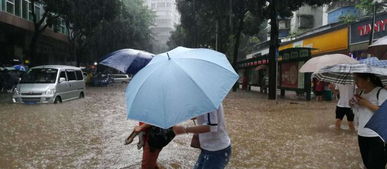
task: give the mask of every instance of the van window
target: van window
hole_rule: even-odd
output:
[[[58,82],[60,78],[65,78],[66,81],[68,81],[68,80],[66,76],[66,72],[62,71],[61,70],[60,75],[58,80]]]
[[[81,71],[77,70],[78,71],[74,71],[76,72],[77,80],[83,80],[83,76]]]
[[[36,68],[32,69],[25,74],[23,76],[20,82],[21,83],[55,83],[57,76],[58,69],[46,68]]]
[[[76,80],[77,80],[76,77],[76,75],[74,71],[65,71],[67,72],[67,76],[69,81]]]

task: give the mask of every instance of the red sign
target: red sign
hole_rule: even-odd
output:
[[[380,20],[375,22],[374,26],[374,30],[375,34],[377,32],[385,31],[386,29],[387,19],[383,19],[385,20]],[[371,30],[371,24],[368,24],[364,25],[358,26],[358,32],[360,36],[364,36],[370,34]]]
[[[285,63],[281,64],[281,87],[292,88],[298,88],[298,63],[296,62],[294,63]]]

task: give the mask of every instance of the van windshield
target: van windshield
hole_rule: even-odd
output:
[[[23,76],[20,82],[21,83],[55,83],[57,75],[58,70],[57,69],[49,68],[34,68],[36,69],[31,69],[28,73]]]

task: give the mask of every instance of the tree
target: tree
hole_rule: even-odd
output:
[[[66,19],[66,24],[70,32],[68,38],[72,45],[73,53],[76,57],[76,61],[78,66],[82,63],[99,60],[104,55],[118,49],[125,48],[150,49],[150,44],[151,34],[150,27],[153,22],[153,15],[149,9],[144,5],[142,0],[130,0],[125,1],[119,0],[112,0],[108,1],[104,0],[66,0],[66,9],[61,16]]]
[[[360,1],[357,5],[356,3],[356,8],[357,8],[363,11],[363,13],[367,16],[371,16],[373,15],[374,1],[375,0],[360,0]],[[376,7],[376,11],[379,12],[384,10],[384,9],[383,5],[377,5]],[[386,3],[387,1],[387,0],[384,0],[381,2]]]
[[[41,36],[42,32],[44,32],[48,26],[55,26],[58,24],[59,14],[58,14],[62,9],[63,4],[62,1],[57,2],[53,0],[31,0],[31,7],[32,20],[34,25],[34,29],[31,40],[29,44],[29,54],[31,66],[34,66],[38,64],[38,59],[36,55],[37,44],[40,36]],[[35,5],[42,5],[44,10],[42,16],[37,12],[39,11],[35,11]]]
[[[119,14],[120,6],[120,1],[116,0],[109,1],[99,0],[66,0],[66,4],[65,8],[68,10],[62,12],[61,15],[66,21],[66,26],[69,31],[68,39],[71,45],[73,54],[76,58],[76,63],[79,67],[81,60],[81,55],[85,55],[87,53],[86,49],[87,45],[87,38],[89,38],[93,35],[100,24],[112,20]],[[85,60],[91,58],[84,58]]]
[[[251,11],[259,15],[262,14],[265,19],[270,19],[271,30],[270,31],[270,38],[269,61],[269,99],[276,99],[277,81],[277,63],[278,49],[280,42],[278,35],[279,30],[278,29],[278,24],[277,20],[279,16],[283,18],[292,16],[292,11],[295,11],[303,5],[315,5],[320,6],[327,3],[331,2],[333,0],[290,0],[286,1],[272,0],[267,0],[265,1],[260,1],[260,4],[251,5]]]
[[[141,0],[130,0],[123,3],[122,9],[119,15],[114,19],[108,22],[101,23],[96,29],[94,34],[93,34],[86,40],[88,45],[87,47],[90,56],[98,56],[97,61],[106,54],[119,49],[126,48],[132,48],[150,51],[152,47],[151,44],[151,33],[150,26],[152,25],[154,16],[152,12],[145,6],[143,4]]]

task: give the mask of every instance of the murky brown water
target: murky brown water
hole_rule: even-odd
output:
[[[141,160],[141,150],[137,150],[135,144],[126,146],[122,143],[137,122],[126,119],[124,96],[125,86],[114,86],[103,88],[88,88],[85,99],[71,101],[60,104],[29,105],[5,103],[3,98],[0,104],[0,168],[123,168],[127,169],[138,168]],[[361,168],[361,161],[357,144],[356,135],[348,131],[337,132],[331,127],[334,123],[334,103],[322,103],[282,100],[275,102],[266,100],[264,96],[254,93],[239,92],[230,94],[225,101],[226,120],[233,146],[233,156],[228,168],[250,168],[255,169],[262,168],[291,168],[354,169]],[[180,135],[160,153],[159,162],[163,168],[191,168],[196,160],[199,151],[189,147],[190,135]],[[190,121],[185,125],[191,125]]]

